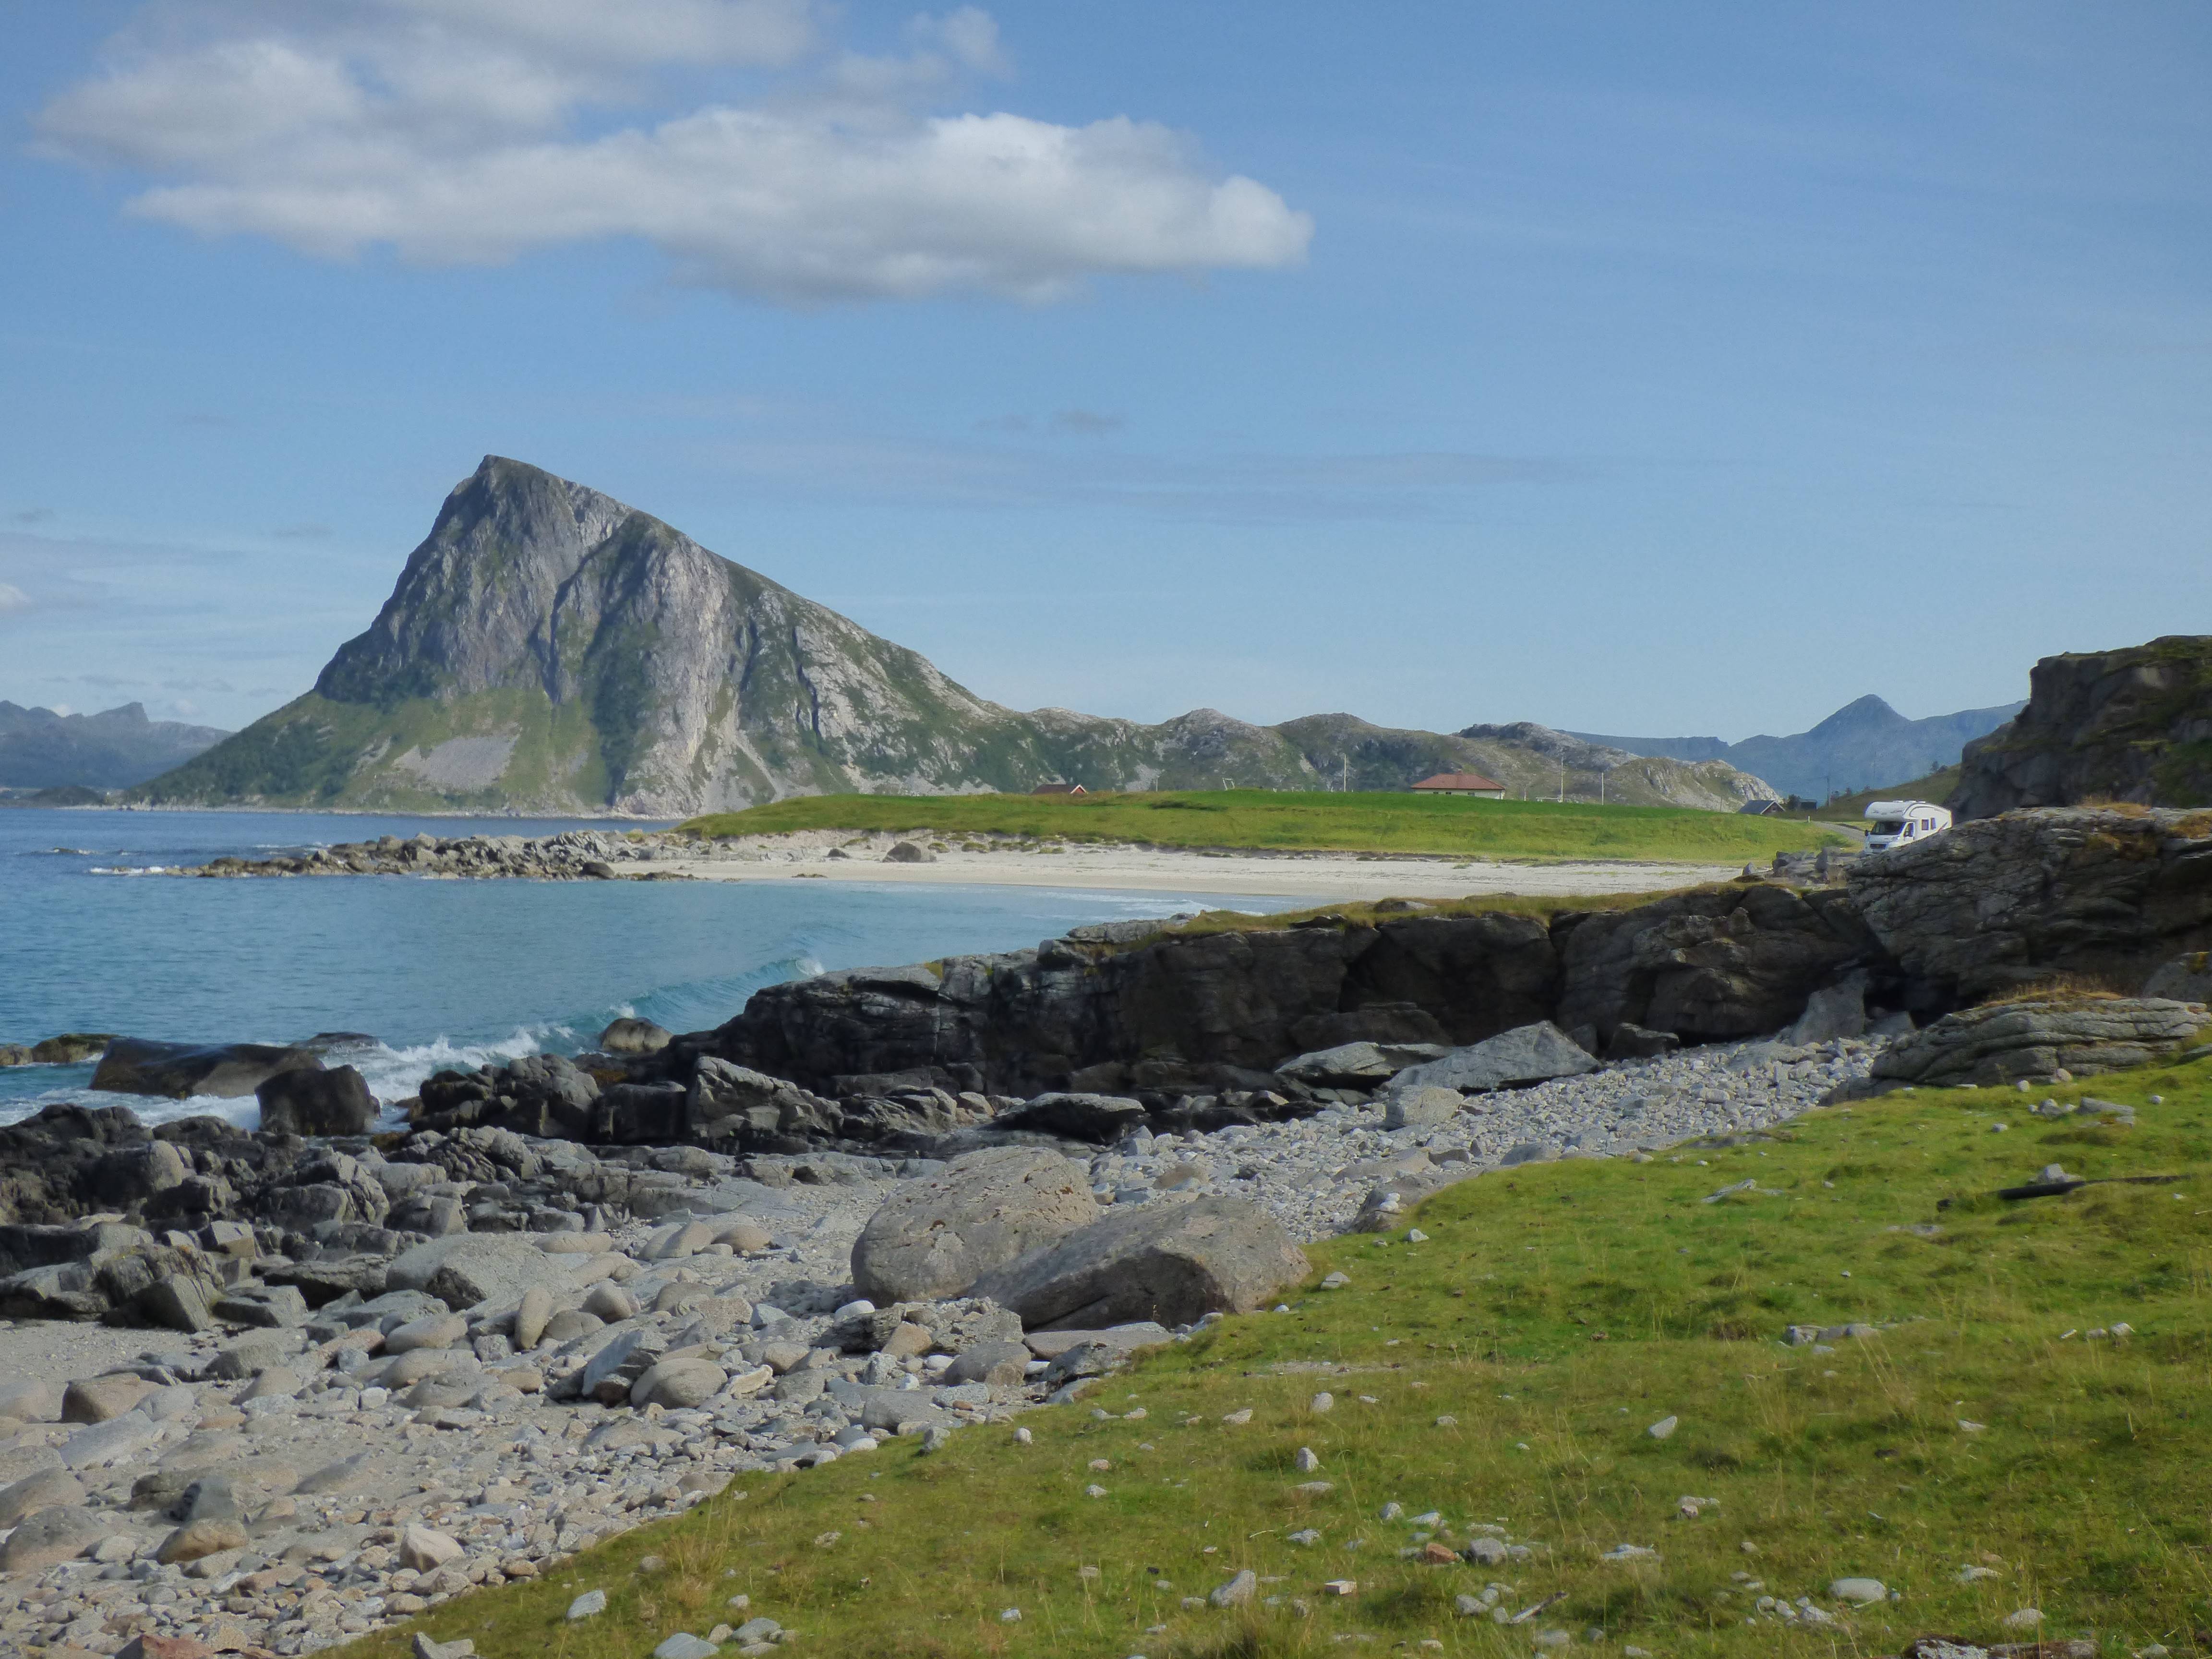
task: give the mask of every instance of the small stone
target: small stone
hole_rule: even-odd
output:
[[[447,1349],[466,1337],[467,1322],[459,1314],[449,1313],[423,1317],[401,1324],[385,1335],[385,1352],[394,1356],[419,1349]]]
[[[1013,1439],[1017,1444],[1028,1445],[1033,1443],[1033,1433],[1028,1427],[1016,1427],[1013,1432]]]
[[[1100,1498],[1107,1495],[1107,1489],[1094,1483],[1086,1486],[1084,1489],[1084,1496],[1093,1498]]]
[[[210,1515],[189,1521],[172,1533],[157,1551],[156,1559],[164,1565],[181,1565],[227,1550],[242,1548],[248,1541],[246,1531],[237,1519]]]
[[[669,1636],[653,1650],[653,1659],[711,1659],[719,1650],[714,1644],[690,1633],[680,1632]]]
[[[1316,1413],[1326,1413],[1332,1410],[1335,1402],[1332,1393],[1323,1391],[1315,1395],[1310,1403],[1310,1409]]]
[[[2023,1607],[2007,1615],[2000,1621],[2006,1629],[2018,1631],[2028,1631],[2035,1629],[2042,1624],[2044,1616],[2039,1608]]]
[[[1836,1579],[1829,1584],[1829,1595],[1833,1599],[1864,1605],[1885,1600],[1888,1592],[1883,1582],[1875,1578],[1853,1577]]]
[[[604,1611],[607,1605],[606,1592],[602,1589],[593,1589],[580,1595],[571,1601],[565,1617],[570,1620],[578,1620],[593,1616]]]
[[[1253,1571],[1248,1569],[1240,1571],[1227,1582],[1215,1588],[1210,1594],[1208,1599],[1212,1606],[1220,1609],[1246,1605],[1253,1601],[1257,1593],[1258,1577]]]
[[[443,1643],[434,1641],[426,1634],[417,1632],[413,1638],[413,1659],[471,1659],[475,1652],[472,1638],[460,1638]]]
[[[1678,1428],[1678,1418],[1671,1414],[1650,1425],[1646,1431],[1654,1439],[1663,1441],[1670,1437]]]
[[[128,1413],[154,1390],[155,1385],[134,1375],[99,1376],[70,1382],[64,1394],[60,1414],[64,1422],[90,1424],[107,1421]]]
[[[448,1534],[424,1526],[412,1524],[404,1530],[399,1545],[399,1555],[402,1564],[418,1571],[431,1571],[465,1554],[464,1547]]]
[[[635,1317],[638,1311],[637,1299],[620,1285],[604,1280],[593,1286],[584,1300],[582,1310],[610,1323],[617,1322]]]
[[[1247,1407],[1224,1415],[1221,1419],[1224,1425],[1240,1426],[1249,1424],[1253,1416],[1253,1408]]]
[[[1316,1454],[1310,1447],[1300,1447],[1294,1457],[1294,1465],[1298,1472],[1310,1474],[1320,1469],[1321,1461]]]
[[[1322,1587],[1324,1593],[1339,1597],[1349,1597],[1356,1593],[1358,1587],[1357,1581],[1351,1579],[1340,1579],[1325,1582]]]
[[[999,1616],[1001,1623],[1011,1623],[1021,1621],[1022,1613],[1018,1607],[1009,1607],[1001,1610]]]

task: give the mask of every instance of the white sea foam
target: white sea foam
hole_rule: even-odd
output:
[[[378,1042],[337,1048],[327,1053],[326,1064],[356,1067],[381,1109],[378,1129],[404,1128],[404,1121],[395,1104],[416,1094],[423,1080],[440,1069],[472,1070],[548,1050],[570,1050],[577,1046],[577,1033],[565,1024],[550,1023],[530,1028],[520,1028],[505,1039],[482,1042],[454,1042],[441,1036],[428,1043],[395,1049]],[[52,1104],[74,1103],[89,1107],[125,1106],[143,1123],[153,1126],[198,1115],[217,1116],[247,1130],[259,1127],[259,1105],[252,1096],[232,1098],[200,1095],[180,1099],[89,1090],[88,1067],[53,1068],[79,1079],[0,1103],[0,1126],[23,1121]]]

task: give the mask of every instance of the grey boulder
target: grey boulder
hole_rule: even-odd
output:
[[[1450,1121],[1464,1108],[1464,1097],[1455,1089],[1430,1086],[1394,1092],[1386,1103],[1385,1129],[1437,1126]]]
[[[2212,952],[2197,951],[2178,957],[2154,970],[2142,988],[2142,997],[2190,1002],[2212,1003]]]
[[[1133,1098],[1096,1093],[1060,1091],[1045,1093],[994,1119],[989,1127],[994,1129],[1025,1131],[1100,1144],[1110,1143],[1131,1128],[1144,1123],[1148,1115],[1142,1103]]]
[[[391,1291],[422,1291],[458,1311],[489,1301],[518,1301],[525,1291],[538,1284],[557,1291],[570,1285],[576,1258],[545,1253],[529,1235],[501,1233],[458,1233],[431,1240],[403,1252],[389,1264],[386,1279]]]
[[[672,1040],[672,1034],[653,1022],[632,1017],[617,1018],[601,1031],[597,1047],[604,1053],[619,1054],[641,1054],[659,1052]]]
[[[1408,1067],[1443,1058],[1449,1050],[1443,1045],[1417,1042],[1394,1043],[1359,1041],[1301,1054],[1276,1066],[1277,1074],[1319,1086],[1369,1088],[1381,1085]]]
[[[1803,1046],[1838,1039],[1857,1038],[1864,1033],[1868,1021],[1863,1000],[1868,979],[1863,972],[1855,972],[1836,985],[1814,990],[1808,998],[1803,1015],[1783,1034],[1782,1041],[1790,1045]]]
[[[0,1547],[0,1571],[14,1574],[34,1571],[72,1559],[112,1534],[112,1516],[78,1505],[58,1505],[36,1511],[21,1522],[9,1535],[5,1547]]]
[[[1092,1328],[1151,1319],[1169,1325],[1191,1324],[1209,1312],[1248,1312],[1285,1285],[1306,1277],[1310,1264],[1282,1225],[1260,1206],[1238,1200],[1207,1196],[1192,1201],[1127,1207],[983,1276],[973,1291],[1016,1312],[1027,1328]]]
[[[939,1172],[902,1184],[872,1215],[853,1246],[853,1276],[858,1294],[880,1305],[961,1296],[982,1274],[1096,1221],[1099,1214],[1082,1169],[1057,1153],[1037,1147],[990,1148],[959,1158]]]
[[[1394,1097],[1427,1088],[1448,1088],[1468,1093],[1534,1084],[1558,1078],[1583,1074],[1596,1068],[1598,1060],[1558,1027],[1546,1020],[1513,1029],[1470,1046],[1453,1049],[1437,1060],[1401,1071],[1392,1080],[1389,1090]]]
[[[380,1108],[358,1069],[345,1065],[331,1070],[283,1070],[262,1081],[254,1090],[261,1111],[260,1127],[264,1133],[328,1137],[366,1134],[374,1128]]]

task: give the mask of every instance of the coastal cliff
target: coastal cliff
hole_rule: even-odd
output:
[[[2212,803],[2212,636],[2175,635],[2114,651],[2063,654],[2042,659],[2031,672],[2031,700],[2012,721],[1966,747],[1961,779],[1950,803],[1960,817],[1986,817],[2025,807],[2067,805],[2100,799],[2160,806],[2197,806]]]

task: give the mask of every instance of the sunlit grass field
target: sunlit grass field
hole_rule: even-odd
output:
[[[702,836],[724,836],[825,829],[1098,842],[1120,842],[1172,848],[1326,851],[1528,860],[1600,859],[1741,863],[1771,860],[1773,853],[1842,843],[1842,837],[1805,823],[1684,809],[1372,793],[1243,790],[1094,795],[1079,798],[1018,795],[900,796],[847,795],[796,798],[742,811],[694,818],[681,828]]]

